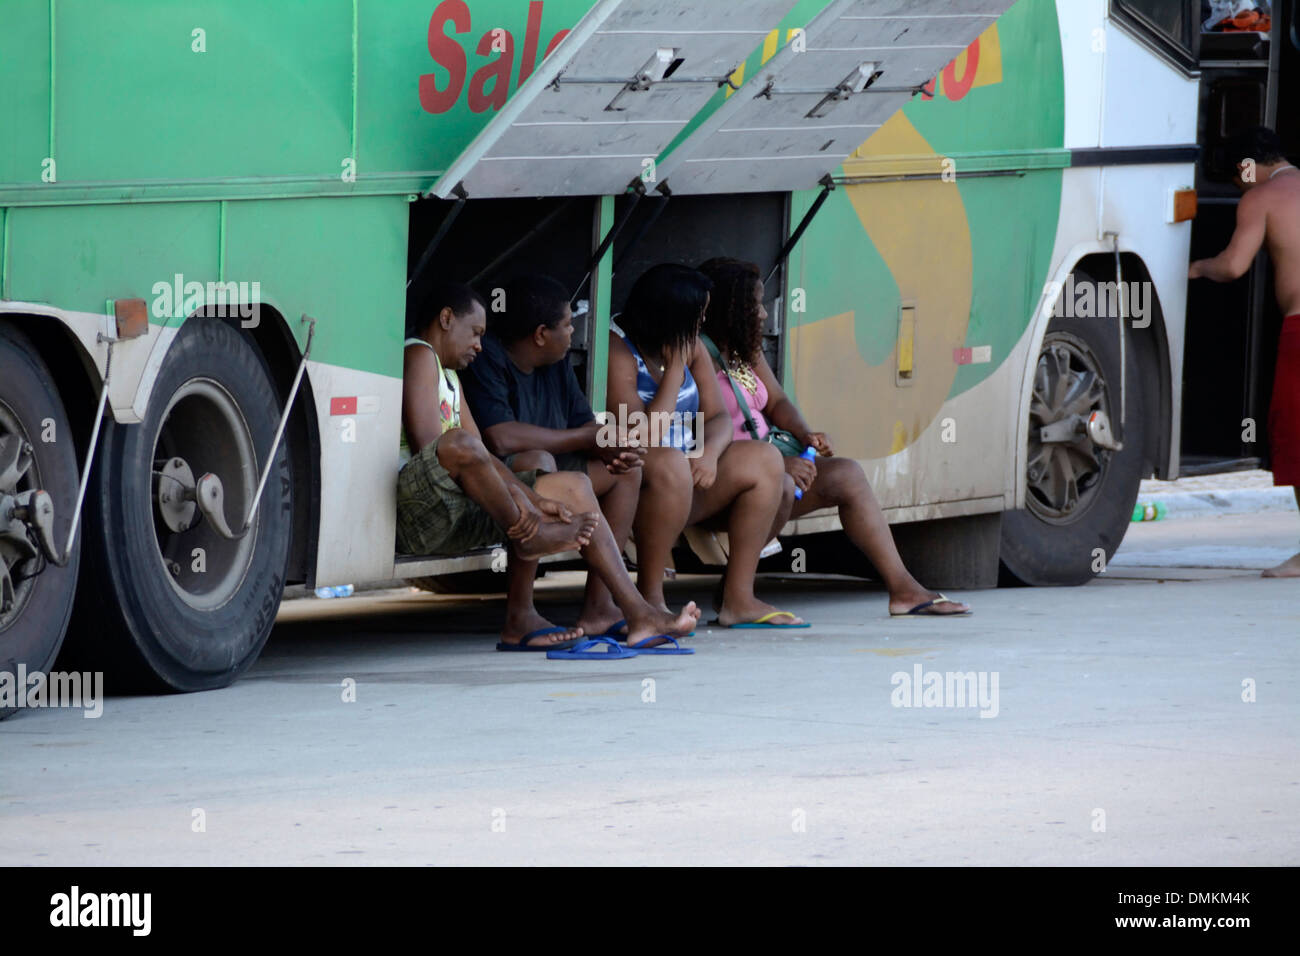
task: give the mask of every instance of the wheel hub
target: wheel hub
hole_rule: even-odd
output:
[[[1121,447],[1111,434],[1107,390],[1098,360],[1086,343],[1067,332],[1048,333],[1035,373],[1030,411],[1026,504],[1030,511],[1049,523],[1068,523],[1078,519],[1091,505],[1113,453]]]
[[[196,509],[195,494],[196,482],[188,463],[181,457],[173,457],[163,462],[158,472],[159,480],[157,484],[156,502],[160,516],[171,532],[180,533],[190,530],[193,525]]]
[[[226,603],[238,590],[252,562],[256,544],[256,524],[248,535],[236,538],[207,512],[219,506],[222,487],[233,515],[246,515],[258,480],[257,462],[249,427],[234,398],[217,381],[195,377],[178,388],[165,408],[154,446],[151,500],[158,557],[169,583],[184,602],[196,610],[211,610]],[[214,486],[218,489],[216,505],[204,499]]]
[[[50,528],[54,511],[48,495],[35,490],[32,448],[21,426],[7,407],[0,403],[0,630],[19,611],[31,589],[30,582],[42,568],[39,539],[33,526],[38,516]]]

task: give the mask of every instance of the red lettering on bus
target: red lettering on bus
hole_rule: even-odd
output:
[[[424,74],[419,79],[419,97],[422,108],[429,113],[444,113],[453,108],[464,91],[468,74],[468,60],[465,47],[454,35],[469,33],[472,26],[470,10],[465,0],[442,0],[434,10],[428,29],[428,49],[435,63],[448,72],[446,88],[439,88],[440,73]],[[500,109],[508,97],[514,62],[514,39],[508,30],[499,27],[487,30],[478,41],[475,52],[482,57],[496,52],[496,59],[480,67],[470,80],[467,100],[471,112],[482,112]],[[530,0],[522,48],[517,85],[522,85],[535,69],[540,42],[544,0]],[[550,54],[570,31],[565,29],[557,32],[546,47],[542,57]]]
[[[979,60],[979,42],[978,37],[966,50],[966,59],[965,70],[960,81],[956,76],[956,58],[943,69],[943,91],[946,97],[952,101],[959,101],[969,92],[973,85],[978,70]]]
[[[548,56],[559,44],[570,31],[567,29],[562,29],[556,33],[546,48],[544,56]]]
[[[419,97],[422,108],[429,113],[447,112],[459,98],[464,85],[467,69],[466,54],[460,43],[446,35],[446,25],[453,24],[457,33],[467,33],[471,25],[471,15],[465,0],[443,0],[433,12],[428,31],[428,49],[434,61],[448,71],[449,79],[446,89],[438,89],[438,74],[423,74],[419,80]]]
[[[542,0],[530,0],[523,47],[521,57],[518,82],[521,86],[531,74],[535,66],[540,33],[543,4]]]
[[[477,70],[471,79],[468,94],[468,104],[471,112],[480,113],[490,108],[495,110],[504,105],[508,96],[513,62],[514,40],[510,31],[499,29],[483,34],[475,51],[482,56],[489,55],[498,44],[498,39],[505,41],[500,44],[503,48],[495,60]],[[492,80],[491,94],[487,92],[487,83]]]

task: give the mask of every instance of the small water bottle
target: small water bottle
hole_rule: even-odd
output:
[[[317,588],[315,592],[317,598],[326,599],[351,596],[354,592],[354,586],[350,584],[339,586],[327,586]]]
[[[815,460],[816,455],[816,451],[814,447],[810,445],[805,448],[799,457],[810,462]],[[796,500],[801,500],[803,495],[803,490],[796,485],[794,496]]]

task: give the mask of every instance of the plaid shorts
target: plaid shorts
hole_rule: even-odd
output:
[[[420,555],[457,555],[505,541],[505,533],[482,507],[465,493],[439,460],[436,451],[440,439],[424,447],[399,472],[397,484],[397,523],[396,546],[398,553]],[[531,488],[536,481],[536,472],[516,473],[519,480]]]

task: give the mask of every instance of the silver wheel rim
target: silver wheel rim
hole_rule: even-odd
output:
[[[251,432],[235,400],[223,386],[208,378],[190,379],[174,393],[164,411],[151,456],[153,474],[149,489],[150,507],[154,523],[156,552],[164,577],[183,602],[195,610],[211,611],[227,603],[239,590],[252,563],[259,522],[241,540],[224,540],[200,514],[189,528],[178,533],[171,530],[158,509],[159,482],[170,481],[160,473],[169,460],[179,458],[187,462],[196,478],[208,472],[218,475],[224,487],[227,524],[238,530],[245,518],[259,478]]]
[[[35,576],[16,582],[14,586],[14,602],[7,612],[0,613],[0,634],[6,630],[19,619],[35,587]],[[21,442],[30,442],[28,434],[15,413],[4,401],[0,399],[0,437],[9,436],[15,437]],[[25,472],[20,476],[14,488],[0,487],[0,495],[13,495],[41,487],[38,465],[34,456]],[[0,560],[4,561],[12,580],[15,571],[30,573],[32,560],[14,560],[15,556],[0,544]]]
[[[1042,442],[1039,437],[1041,428],[1075,415],[1098,411],[1110,416],[1109,397],[1100,363],[1091,349],[1081,338],[1065,332],[1049,332],[1045,339],[1035,371],[1030,411],[1026,500],[1027,509],[1045,522],[1061,525],[1076,522],[1087,512],[1095,500],[1113,453],[1096,445],[1086,433],[1071,442]]]

